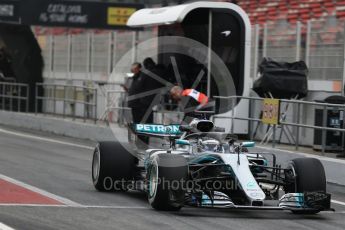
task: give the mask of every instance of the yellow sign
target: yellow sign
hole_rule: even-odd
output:
[[[46,49],[47,45],[47,37],[44,35],[38,35],[36,39],[37,39],[39,45],[42,50],[45,49]]]
[[[265,98],[263,101],[262,115],[262,119],[261,119],[264,124],[268,124],[275,125],[279,124],[280,106],[280,100],[278,99],[273,99]]]
[[[120,7],[109,7],[108,10],[108,14],[107,21],[108,25],[117,25],[121,26],[126,25],[128,19],[136,10],[136,8]]]

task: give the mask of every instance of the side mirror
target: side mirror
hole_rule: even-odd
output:
[[[249,142],[242,142],[242,147],[246,147],[247,148],[251,147],[255,147],[255,142],[251,141],[247,141]]]
[[[190,142],[187,140],[180,139],[176,139],[175,142],[175,144],[180,145],[190,145]]]

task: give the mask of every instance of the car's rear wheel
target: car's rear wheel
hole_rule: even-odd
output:
[[[126,190],[126,186],[128,182],[132,179],[135,168],[136,157],[130,152],[128,148],[125,148],[123,144],[116,142],[100,142],[96,147],[94,151],[92,162],[92,180],[95,188],[100,191],[107,191]]]
[[[159,154],[151,159],[151,162],[148,168],[147,177],[148,185],[147,192],[148,196],[148,200],[150,204],[154,209],[159,210],[172,211],[176,211],[182,208],[184,204],[185,194],[185,183],[188,178],[188,168],[186,159],[182,156],[169,154]]]
[[[326,179],[325,172],[324,168],[322,164],[318,159],[312,158],[298,158],[292,160],[289,167],[290,171],[289,175],[291,178],[294,177],[294,182],[289,187],[285,189],[287,193],[294,193],[317,192],[326,192]],[[321,211],[317,210],[294,210],[293,213],[298,214],[315,214]]]

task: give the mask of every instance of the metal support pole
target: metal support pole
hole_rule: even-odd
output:
[[[298,150],[299,146],[299,142],[300,128],[299,126],[296,126],[296,135],[295,146],[295,150]],[[301,123],[300,122],[300,105],[302,104],[296,104],[297,106],[297,124]]]
[[[72,35],[70,34],[67,35],[68,42],[67,59],[67,68],[68,78],[72,78]]]
[[[53,90],[53,100],[54,104],[53,113],[56,114],[56,109],[57,95],[57,87],[55,84],[53,87],[54,92]]]
[[[106,95],[105,98],[106,111],[105,112],[104,118],[106,121],[109,117],[110,109],[111,106],[110,99],[109,100],[110,96],[109,97],[110,93],[109,91],[106,91],[105,94]],[[102,114],[101,119],[103,119],[103,115]]]
[[[207,96],[210,97],[211,95],[211,68],[212,56],[211,58],[212,52],[212,16],[212,10],[209,10],[209,18],[208,35],[208,45],[207,70]]]
[[[116,60],[117,56],[117,32],[115,32],[117,31],[113,32],[113,48],[112,59],[112,63],[113,69],[116,65],[117,59]]]
[[[264,26],[263,42],[263,57],[267,57],[267,44],[268,30],[267,23],[265,23]]]
[[[272,144],[272,148],[275,148],[276,144],[276,127],[278,126],[274,125],[273,126],[273,131]]]
[[[91,33],[90,52],[90,64],[89,62],[90,68],[90,79],[94,78],[93,77],[94,70],[93,66],[93,62],[94,46],[94,32]]]
[[[108,58],[107,66],[108,74],[111,74],[112,70],[112,65],[113,61],[112,61],[113,45],[113,32],[109,32],[108,37],[108,55],[107,60]]]
[[[29,112],[29,101],[30,97],[29,99],[30,91],[30,89],[28,85],[27,85],[26,89],[27,87],[26,94],[26,112]]]
[[[87,36],[87,42],[86,47],[87,45],[86,49],[87,53],[86,54],[86,70],[87,76],[90,80],[91,78],[91,68],[90,70],[91,62],[91,35],[89,31],[86,36]]]
[[[232,101],[232,105],[231,109],[232,108],[231,127],[231,134],[235,133],[234,132],[234,122],[235,118],[234,120],[235,114],[235,102],[236,98],[232,98],[231,101]]]
[[[345,88],[344,90],[345,85],[344,87],[345,83],[345,40],[344,38],[343,51],[343,72],[342,81],[342,85],[341,89],[342,89],[341,95],[344,96],[345,92],[344,93]],[[344,26],[344,30],[345,32],[345,28]]]
[[[55,42],[55,35],[52,35],[52,77],[55,78],[55,47],[56,49]]]
[[[340,113],[342,121],[341,126],[342,124],[341,128],[344,129],[345,129],[345,109],[343,108],[341,108]],[[342,146],[342,150],[344,154],[345,151],[345,133],[343,132],[341,132]]]
[[[325,151],[326,143],[326,133],[327,131],[323,129],[322,130],[322,142],[321,147],[322,151],[322,155],[324,155]],[[323,109],[323,121],[322,125],[324,129],[327,125],[327,106],[325,105]]]
[[[86,121],[86,115],[87,105],[88,107],[87,103],[87,99],[86,101],[87,96],[86,94],[86,90],[87,89],[83,88],[83,101],[84,109],[83,114],[84,112],[83,119],[84,124]]]
[[[132,34],[133,32],[132,37],[132,62],[133,64],[136,60],[137,56],[137,31],[133,31]]]
[[[98,119],[97,114],[97,106],[98,94],[97,89],[94,89],[94,122],[96,125],[97,121],[97,117]]]
[[[257,76],[258,63],[259,55],[259,41],[260,31],[260,27],[257,23],[254,28],[255,34],[254,48],[254,52],[253,75],[253,79],[255,80]]]
[[[74,99],[73,106],[74,104],[73,109],[73,120],[75,120],[76,116],[77,99],[77,86],[72,86],[73,88],[73,97]]]
[[[296,24],[296,59],[294,60],[299,61],[300,61],[301,57],[300,58],[301,50],[301,22],[298,21]]]
[[[19,85],[18,87],[17,85],[17,111],[20,112],[21,102],[21,98],[20,100],[21,96],[21,87],[23,87]]]
[[[309,19],[307,22],[306,42],[306,45],[305,60],[306,65],[309,66],[310,62],[309,60],[310,56],[310,49],[311,43],[310,45],[311,35],[311,28],[312,24],[310,23],[312,23]]]
[[[5,110],[5,101],[6,103],[5,99],[6,95],[5,89],[6,91],[5,84],[2,84],[2,110]]]
[[[253,102],[250,98],[249,100],[249,119],[250,117],[249,124],[249,136],[250,140],[253,140],[253,119],[252,121],[253,115]]]
[[[50,78],[53,78],[54,76],[54,51],[55,43],[55,39],[54,35],[51,34],[50,37]]]
[[[9,100],[10,98],[10,104],[9,111],[12,111],[13,109],[13,85],[9,85],[10,87],[10,95]]]
[[[63,118],[65,118],[65,108],[66,108],[65,104],[67,93],[66,94],[67,89],[66,91],[66,86],[63,86],[64,91],[63,95],[64,93],[63,102]]]
[[[53,74],[52,76],[53,66],[53,36],[51,33],[48,38],[49,38],[49,47],[48,45],[49,53],[49,60],[50,58],[49,65],[49,77],[52,78]]]
[[[38,86],[36,82],[35,87],[35,115],[37,115],[38,111],[38,99],[39,101],[38,96]]]

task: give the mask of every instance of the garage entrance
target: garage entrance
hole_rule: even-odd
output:
[[[126,26],[127,18],[137,10],[144,6],[140,4],[118,4],[103,2],[71,1],[53,0],[2,0],[0,3],[0,81],[8,81],[29,84],[30,91],[29,110],[34,112],[35,92],[35,84],[43,81],[42,72],[44,64],[40,48],[32,31],[30,26],[35,25],[50,27],[61,27],[107,29],[131,29]]]

